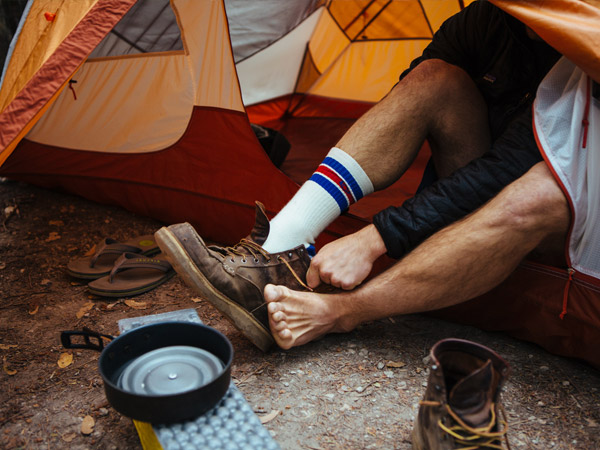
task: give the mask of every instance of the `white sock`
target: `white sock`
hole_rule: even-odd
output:
[[[264,249],[271,253],[281,252],[303,244],[308,248],[313,244],[320,233],[353,203],[374,191],[373,186],[368,176],[360,166],[349,154],[338,148],[333,147],[324,160],[308,181],[306,181],[293,197],[273,219],[270,223],[270,229],[268,237],[263,245]]]

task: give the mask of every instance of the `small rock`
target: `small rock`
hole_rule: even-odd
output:
[[[562,382],[562,385],[565,386],[569,386],[570,384],[570,382],[566,380]]]
[[[406,381],[400,381],[398,384],[398,388],[401,389],[407,389],[407,385]]]
[[[541,366],[540,365],[540,370],[545,371],[549,370],[549,367],[545,365]]]
[[[360,386],[358,386],[355,390],[357,391],[355,392],[362,393],[364,391],[364,387]]]
[[[389,378],[394,378],[394,372],[390,370],[383,372],[386,377]]]
[[[109,412],[108,409],[104,408],[100,408],[98,411],[98,412],[100,416],[104,416],[108,415]]]
[[[377,369],[381,370],[382,369],[386,366],[385,365],[383,362],[379,362],[377,365]]]

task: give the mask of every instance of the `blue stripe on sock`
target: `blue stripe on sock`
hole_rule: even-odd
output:
[[[316,249],[314,245],[310,244],[309,246],[308,244],[307,251],[308,255],[312,258],[313,257],[316,255]]]
[[[323,188],[326,192],[330,194],[332,198],[336,201],[339,207],[341,212],[344,212],[349,206],[348,200],[345,196],[334,183],[327,178],[322,175],[318,173],[314,173],[309,180],[314,182]]]
[[[338,161],[330,157],[326,157],[322,164],[328,165],[330,167],[334,170],[347,182],[351,189],[353,194],[357,201],[361,199],[364,195],[359,185],[355,179],[349,171]]]

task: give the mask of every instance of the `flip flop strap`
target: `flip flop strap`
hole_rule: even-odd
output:
[[[100,244],[94,255],[90,261],[90,267],[93,268],[99,257],[103,255],[110,254],[122,254],[126,252],[137,253],[141,253],[141,249],[137,247],[130,245],[121,243],[111,238],[105,238]]]
[[[112,282],[115,274],[121,271],[135,268],[154,269],[166,272],[172,270],[171,264],[167,261],[154,258],[146,257],[142,255],[134,253],[123,253],[117,260],[114,265],[109,276],[109,282]]]

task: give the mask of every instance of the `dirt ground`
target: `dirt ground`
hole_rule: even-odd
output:
[[[163,224],[114,207],[96,204],[77,197],[44,190],[20,183],[4,180],[0,181],[0,353],[3,369],[0,373],[0,449],[134,449],[142,447],[131,420],[115,412],[105,400],[102,381],[97,368],[98,353],[91,351],[65,351],[58,340],[61,330],[88,328],[116,336],[120,319],[195,307],[202,320],[229,336],[236,353],[232,373],[234,381],[258,416],[269,419],[264,425],[283,449],[410,448],[410,432],[427,380],[427,355],[434,342],[449,336],[473,340],[495,349],[511,364],[513,371],[502,398],[509,417],[511,447],[519,449],[600,449],[600,372],[583,363],[551,355],[538,347],[501,334],[490,333],[417,315],[369,323],[347,335],[334,335],[291,351],[273,351],[266,355],[251,345],[215,310],[175,277],[155,290],[131,299],[105,299],[88,295],[85,285],[70,278],[64,270],[69,259],[82,255],[106,236],[122,239],[153,232]],[[64,353],[73,354],[72,362],[65,358]]]

